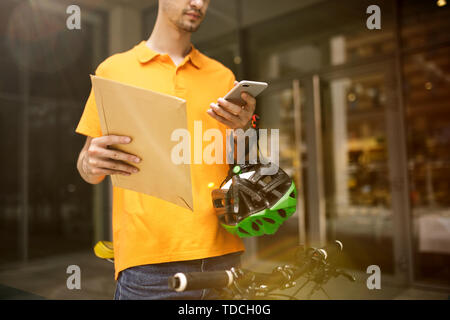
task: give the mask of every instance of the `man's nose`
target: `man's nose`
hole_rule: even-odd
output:
[[[203,8],[204,4],[205,1],[203,0],[191,0],[190,3],[191,6],[196,8],[199,9]]]

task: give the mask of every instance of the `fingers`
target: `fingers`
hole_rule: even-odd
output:
[[[224,109],[230,113],[236,116],[238,116],[242,113],[243,109],[242,107],[226,100],[222,98],[219,98],[218,100],[218,104]]]
[[[130,175],[130,174],[139,172],[139,169],[123,162],[98,158],[91,158],[87,161],[91,169],[91,174],[100,174],[94,172],[103,172],[108,171],[108,174],[125,174]]]
[[[241,94],[241,98],[246,102],[246,105],[244,105],[244,109],[248,112],[252,114],[254,113],[256,106],[256,99],[252,96],[246,92],[244,92]]]
[[[107,135],[107,136],[98,137],[93,139],[92,142],[93,143],[99,146],[105,147],[110,145],[117,144],[127,144],[131,142],[131,138],[126,136],[111,135]]]
[[[210,104],[210,107],[213,112],[217,115],[231,122],[235,122],[239,121],[239,119],[238,115],[233,114],[228,111],[224,108],[218,105],[219,104],[214,104]]]
[[[127,162],[134,163],[140,163],[141,159],[137,156],[113,149],[108,149],[108,146],[119,144],[126,144],[131,142],[131,138],[125,136],[109,135],[92,139],[90,144],[83,164],[86,172],[92,175],[104,175],[117,174],[128,175],[139,172],[139,169],[127,163]]]
[[[130,154],[117,150],[111,149],[107,149],[107,146],[114,144],[126,144],[132,141],[130,138],[125,136],[118,136],[111,135],[107,136],[104,136],[93,139],[88,149],[88,155],[92,157],[101,157],[116,160],[126,161],[138,163],[142,160],[140,158],[134,155]]]
[[[113,170],[109,169],[101,168],[93,168],[90,173],[93,175],[111,175],[118,174],[126,176],[132,175],[130,173],[126,172]]]
[[[207,112],[209,115],[218,121],[224,124],[230,128],[235,128],[234,123],[230,121],[225,118],[222,117],[215,113],[216,112],[211,109],[208,109]]]
[[[243,107],[240,106],[221,98],[218,99],[218,104],[212,103],[210,105],[210,109],[206,112],[215,119],[233,129],[239,128],[243,128],[247,125],[251,118],[254,112],[256,105],[256,99],[247,93],[242,93],[241,97],[246,103]]]
[[[142,160],[140,158],[134,155],[123,152],[118,150],[110,149],[105,149],[93,147],[88,149],[88,154],[91,156],[101,157],[110,159],[115,160],[132,162],[137,163],[138,163]]]

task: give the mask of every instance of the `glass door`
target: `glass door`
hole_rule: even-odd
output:
[[[394,234],[395,226],[392,185],[393,177],[391,168],[394,150],[389,140],[394,133],[391,123],[389,109],[394,102],[390,98],[389,87],[392,77],[385,65],[371,68],[361,68],[320,77],[319,84],[313,84],[313,89],[318,86],[320,93],[320,115],[323,178],[324,207],[326,219],[326,237],[329,242],[335,239],[341,240],[344,244],[343,266],[349,268],[365,272],[368,266],[373,265],[379,266],[383,274],[391,274],[395,272]],[[312,91],[309,96],[315,96]]]
[[[252,248],[260,260],[267,260],[288,261],[295,256],[295,250],[299,243],[304,244],[306,239],[305,224],[305,189],[306,183],[305,176],[308,166],[306,156],[305,130],[303,114],[305,110],[305,87],[302,81],[289,79],[271,82],[269,87],[258,99],[256,112],[260,117],[260,128],[268,130],[267,134],[268,138],[275,137],[271,134],[274,129],[279,131],[279,165],[295,182],[298,194],[297,210],[294,215],[283,224],[276,234],[254,238]],[[267,138],[267,142],[260,140],[260,146],[264,153],[270,148],[271,142]]]
[[[415,273],[413,278],[422,284],[443,287],[449,290],[450,284],[450,102],[450,46],[407,55],[404,60],[403,73],[405,80],[404,100],[408,125],[407,135],[408,155],[409,190],[413,236],[413,249]]]

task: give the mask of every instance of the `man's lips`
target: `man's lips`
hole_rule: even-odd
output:
[[[199,15],[194,13],[188,13],[190,12],[184,14],[186,14],[186,15],[193,19],[198,19],[202,16]]]

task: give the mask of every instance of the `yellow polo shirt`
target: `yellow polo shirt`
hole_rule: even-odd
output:
[[[140,265],[206,258],[244,250],[241,239],[226,232],[219,224],[211,200],[211,181],[216,189],[227,174],[228,164],[205,164],[202,160],[202,164],[191,164],[191,176],[193,191],[193,212],[160,199],[130,190],[113,187],[113,237],[115,261],[115,280],[120,272],[127,268]],[[168,55],[154,52],[143,41],[129,51],[111,56],[99,65],[95,75],[128,84],[179,97],[186,100],[188,127],[193,145],[194,137],[194,121],[202,121],[203,132],[208,129],[217,128],[225,135],[226,127],[205,113],[211,102],[217,102],[218,97],[223,97],[234,85],[235,78],[232,72],[220,63],[202,54],[193,45],[191,51],[177,67]],[[96,137],[102,136],[93,90],[90,94],[76,132],[87,136]],[[204,149],[210,142],[203,142]],[[156,180],[148,183],[158,183]],[[225,143],[223,152],[225,156]]]

